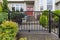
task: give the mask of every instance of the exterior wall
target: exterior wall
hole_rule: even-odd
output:
[[[60,0],[55,0],[55,3],[59,2]]]
[[[52,11],[56,10],[55,9],[55,0],[53,0],[53,10]]]
[[[40,9],[39,0],[37,0],[39,1],[35,0],[34,7],[34,11],[40,11]]]

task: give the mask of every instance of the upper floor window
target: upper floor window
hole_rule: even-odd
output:
[[[47,0],[47,4],[50,5],[52,4],[53,0]]]
[[[43,6],[40,6],[40,10],[43,10]]]
[[[53,0],[47,0],[47,10],[52,10],[53,8]]]
[[[40,10],[44,10],[43,9],[44,4],[43,6],[44,2],[43,0],[42,0],[40,0]]]

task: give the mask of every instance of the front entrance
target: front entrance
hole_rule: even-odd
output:
[[[27,9],[27,13],[26,11],[27,16],[33,16],[33,6],[35,6],[31,4],[29,5],[28,3],[26,9]]]

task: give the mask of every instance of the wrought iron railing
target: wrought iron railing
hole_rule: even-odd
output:
[[[19,26],[20,27],[20,30],[23,30],[26,31],[26,30],[30,32],[30,31],[41,31],[42,30],[42,31],[44,30],[44,31],[48,31],[50,33],[53,32],[58,35],[60,39],[60,15],[57,15],[51,11],[49,10],[49,11],[45,11],[48,12],[47,18],[45,19],[45,20],[43,20],[43,17],[42,18],[43,21],[41,22],[46,23],[46,22],[43,22],[46,21],[46,19],[47,19],[47,25],[43,25],[43,24],[39,23],[41,19],[40,19],[41,16],[43,16],[43,11],[24,11],[24,12],[22,12],[23,13],[26,15],[22,18],[22,23],[20,23],[21,21],[19,21],[16,18],[19,18],[16,16],[16,18],[12,21],[17,20],[17,21],[15,22],[20,23],[19,25],[21,25]],[[9,20],[12,20],[11,17],[12,16],[13,12],[10,12],[8,13],[8,18]],[[54,16],[56,16],[59,19],[57,20],[58,22],[56,22]],[[18,12],[18,13],[21,13],[21,12]],[[20,18],[19,20],[21,20]],[[20,15],[20,14],[19,14]],[[47,19],[48,18],[48,19]]]

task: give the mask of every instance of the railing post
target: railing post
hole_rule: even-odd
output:
[[[51,11],[49,9],[49,33],[51,33]]]
[[[59,39],[60,37],[60,15],[59,17]]]

